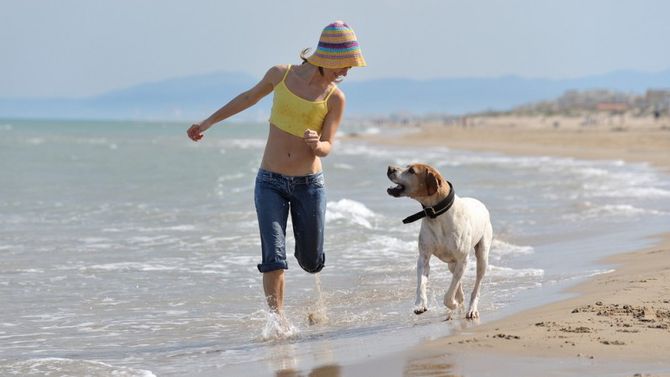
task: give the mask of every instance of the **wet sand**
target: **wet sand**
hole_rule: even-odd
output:
[[[664,171],[670,172],[670,118],[655,120],[651,118],[606,121],[593,125],[585,125],[582,117],[534,117],[502,116],[500,117],[473,117],[462,123],[443,124],[434,122],[410,126],[388,125],[388,129],[404,131],[401,138],[397,133],[387,133],[383,131],[379,134],[358,136],[357,138],[388,145],[444,146],[455,149],[499,152],[511,155],[536,155],[595,159],[622,160],[632,162],[647,162]]]
[[[474,355],[499,358],[495,368],[512,369],[522,359],[546,361],[540,364],[555,370],[572,368],[586,375],[603,375],[610,363],[615,363],[621,375],[670,375],[670,255],[670,235],[666,234],[657,246],[643,251],[618,255],[609,258],[603,262],[616,265],[616,271],[596,277],[571,289],[577,297],[522,312],[501,320],[467,328],[453,336],[428,343],[412,351],[408,359],[409,372],[435,364],[435,358],[445,357],[452,362],[451,370],[456,375],[479,375],[482,360]],[[659,369],[666,374],[658,374]]]
[[[359,370],[373,371],[384,366],[396,365],[393,375],[415,376],[434,375],[447,376],[571,376],[578,375],[601,376],[670,376],[670,233],[658,236],[656,245],[649,249],[617,255],[602,262],[615,265],[616,271],[595,277],[572,288],[575,297],[521,312],[495,322],[470,323],[452,336],[426,343],[390,360],[379,360],[359,366]],[[367,140],[388,145],[440,145],[456,149],[500,152],[513,155],[536,155],[646,162],[665,172],[670,172],[670,120],[639,119],[635,120],[602,121],[598,124],[586,124],[582,118],[496,117],[479,117],[454,125],[428,124],[413,128],[401,137],[378,135],[361,137]],[[403,368],[398,371],[398,358],[404,358]],[[627,250],[611,250],[621,254]]]

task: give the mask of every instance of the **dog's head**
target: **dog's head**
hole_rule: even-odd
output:
[[[448,193],[448,186],[438,171],[434,168],[428,165],[422,164],[411,164],[404,168],[392,166],[388,166],[387,176],[396,186],[387,189],[387,193],[392,196],[397,197],[405,196],[419,200],[431,197],[444,189]]]

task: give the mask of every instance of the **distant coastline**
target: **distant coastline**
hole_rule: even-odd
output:
[[[615,99],[644,96],[649,92],[670,90],[670,70],[652,73],[629,71],[621,71],[572,79],[559,80],[508,76],[489,78],[438,78],[427,80],[418,80],[394,78],[363,81],[343,81],[340,85],[347,94],[347,105],[346,116],[352,119],[367,118],[419,118],[435,117],[448,118],[472,114],[495,113],[520,110],[520,106],[570,97],[570,93],[598,92],[609,93]],[[178,78],[143,84],[94,96],[83,98],[0,98],[0,118],[125,120],[156,121],[190,121],[199,119],[215,110],[238,93],[254,85],[258,79],[246,74],[221,72],[211,74]],[[271,101],[269,96],[251,110],[237,115],[234,120],[249,121],[265,121],[268,117]]]

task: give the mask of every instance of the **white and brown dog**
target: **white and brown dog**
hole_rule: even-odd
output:
[[[417,286],[414,312],[419,315],[428,309],[426,287],[429,274],[431,256],[435,256],[447,264],[453,275],[451,283],[444,297],[444,305],[453,311],[463,303],[464,297],[461,280],[466,267],[469,253],[474,250],[477,263],[476,280],[472,292],[466,318],[473,319],[479,317],[478,306],[480,286],[488,265],[488,255],[492,240],[492,227],[489,213],[484,204],[474,198],[461,198],[456,196],[452,184],[443,179],[437,170],[425,164],[413,164],[404,168],[389,166],[387,172],[388,178],[397,185],[388,189],[388,194],[395,197],[407,196],[418,201],[423,207],[422,211],[403,220],[404,224],[423,218],[418,241],[419,253],[417,264]]]

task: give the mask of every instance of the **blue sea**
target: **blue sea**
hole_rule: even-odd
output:
[[[460,319],[448,321],[441,300],[451,278],[446,265],[434,259],[429,283],[430,311],[420,316],[413,315],[419,222],[404,226],[401,219],[421,209],[413,200],[387,196],[386,166],[422,162],[435,166],[453,184],[459,197],[475,196],[489,207],[494,225],[494,242],[479,304],[483,322],[567,296],[564,289],[584,279],[617,268],[596,263],[601,257],[652,245],[654,235],[667,230],[670,223],[670,178],[646,164],[545,157],[516,157],[435,147],[389,146],[367,143],[352,137],[341,138],[323,163],[327,187],[326,268],[317,276],[304,273],[291,256],[286,277],[286,312],[292,326],[290,334],[278,334],[266,307],[259,274],[260,244],[253,200],[254,178],[262,156],[268,125],[259,123],[226,123],[216,126],[197,144],[185,137],[188,124],[149,122],[50,121],[0,120],[0,376],[269,376],[307,373],[324,365],[345,367],[398,352],[472,324]],[[346,121],[341,127],[342,135],[391,131]],[[474,280],[474,265],[470,264],[463,282],[468,296]],[[308,318],[317,313],[319,321],[311,325]]]

